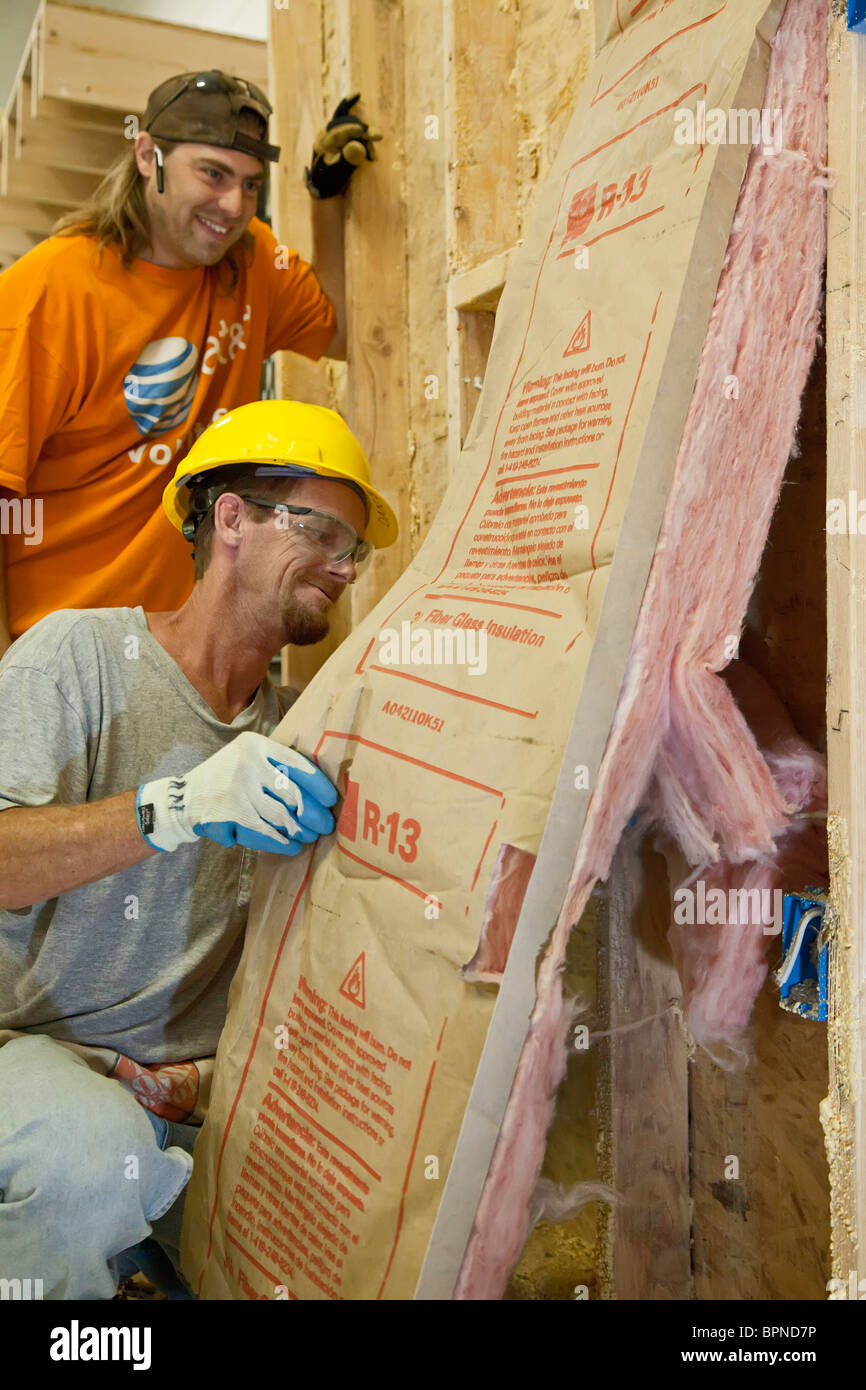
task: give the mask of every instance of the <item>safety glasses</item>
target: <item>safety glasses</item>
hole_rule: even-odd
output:
[[[296,506],[237,493],[245,502],[272,510],[278,514],[277,527],[295,533],[324,555],[329,561],[337,563],[351,558],[357,570],[368,559],[373,549],[372,543],[359,538],[355,530],[347,523],[331,515],[312,508]]]
[[[250,97],[258,103],[267,111],[268,115],[272,114],[273,109],[265,94],[257,85],[246,80],[228,76],[215,70],[190,75],[180,88],[169,97],[150,117],[149,126],[171,104],[187,91],[194,88],[206,94],[220,93],[229,94],[240,92]]]

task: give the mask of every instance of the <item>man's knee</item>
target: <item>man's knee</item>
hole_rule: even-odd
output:
[[[41,1219],[79,1226],[82,1221],[105,1225],[109,1245],[108,1227],[117,1226],[115,1251],[146,1236],[148,1223],[157,1219],[171,1206],[187,1182],[192,1160],[177,1147],[161,1152],[149,1119],[137,1102],[117,1083],[91,1071],[81,1059],[46,1036],[15,1039],[0,1049],[0,1189],[7,1204],[28,1201],[41,1212]]]

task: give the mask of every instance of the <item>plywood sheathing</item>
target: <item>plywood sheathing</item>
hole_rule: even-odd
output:
[[[589,66],[594,40],[591,14],[571,8],[553,10],[542,0],[502,0],[495,6],[483,7],[466,0],[444,0],[448,47],[449,179],[446,215],[448,222],[448,287],[450,466],[453,470],[472,421],[493,326],[476,320],[496,309],[512,252],[522,238],[537,190],[545,181]]]
[[[599,1040],[605,1083],[599,1094],[600,1141],[608,1156],[603,1168],[604,1178],[620,1199],[606,1212],[606,1240],[599,1266],[606,1280],[605,1297],[619,1299],[681,1300],[692,1298],[688,1070],[689,1044],[677,1004],[680,988],[667,943],[671,904],[663,859],[646,842],[640,851],[627,831],[614,859],[606,891],[604,922],[599,938],[599,967],[602,1028],[609,1035]]]
[[[694,1295],[697,1300],[819,1300],[825,1298],[829,1266],[828,1176],[817,1110],[827,1082],[825,1027],[783,1012],[778,1004],[778,987],[770,980],[755,1003],[750,1030],[753,1057],[747,1071],[723,1072],[704,1054],[698,1051],[690,1067],[691,1148],[694,1254]]]
[[[578,10],[574,4],[551,8],[548,0],[515,0],[518,21],[517,56],[513,80],[516,114],[519,130],[517,174],[518,206],[518,236],[522,238],[534,200],[534,190],[546,180],[591,64],[595,38],[591,12]]]
[[[482,6],[467,0],[453,0],[453,157],[455,170],[453,235],[450,248],[450,270],[462,272],[512,248],[522,237],[537,189],[546,180],[590,65],[594,37],[591,13],[566,6],[552,8],[545,0],[499,0],[498,4]]]
[[[519,13],[516,3],[483,5],[457,0],[453,5],[453,127],[454,197],[449,261],[452,270],[468,267],[516,243],[520,226],[517,166],[520,135],[513,78],[517,58]]]

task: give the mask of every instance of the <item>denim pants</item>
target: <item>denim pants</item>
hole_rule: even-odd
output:
[[[120,1281],[139,1269],[171,1298],[192,1298],[178,1271],[183,1192],[191,1174],[196,1127],[171,1123],[146,1111],[118,1082],[92,1071],[82,1059],[44,1034],[15,1038],[0,1048],[0,1279],[32,1280],[45,1300],[113,1299]]]

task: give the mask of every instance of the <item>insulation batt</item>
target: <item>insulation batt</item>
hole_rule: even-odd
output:
[[[578,849],[566,899],[538,971],[536,1004],[454,1295],[461,1299],[499,1299],[529,1231],[529,1205],[543,1161],[546,1135],[566,1061],[567,1009],[560,980],[569,932],[580,917],[594,884],[607,875],[618,840],[636,805],[641,806],[692,867],[723,862],[730,866],[772,862],[789,829],[785,759],[768,763],[720,672],[727,663],[725,640],[740,632],[797,425],[802,394],[817,342],[825,252],[826,126],[826,0],[790,0],[772,46],[764,107],[783,111],[783,145],[778,154],[754,148],[748,161],[659,537],[616,710]],[[704,1014],[719,1021],[728,1038],[748,1013],[763,975],[765,942],[751,935],[738,952],[707,955],[707,979],[699,980],[695,954],[684,968]],[[732,373],[739,379],[739,400],[727,399],[722,383]]]
[[[773,853],[740,867],[725,859],[693,870],[674,841],[663,835],[657,844],[666,859],[670,884],[693,888],[700,878],[706,893],[719,888],[730,905],[732,890],[756,890],[763,894],[761,920],[756,920],[752,909],[744,922],[733,921],[729,910],[725,925],[677,923],[673,915],[669,938],[683,989],[682,1010],[694,1039],[712,1053],[721,1065],[748,1061],[748,1053],[741,1041],[755,999],[767,976],[767,951],[781,927],[766,910],[774,911],[773,893],[827,886],[827,854],[824,824],[808,816],[827,810],[826,761],[799,737],[783,705],[763,679],[743,662],[733,662],[724,675],[750,727],[789,810],[802,816],[793,819],[775,842]]]
[[[463,967],[463,978],[473,982],[500,983],[502,977],[536,856],[504,842],[499,849],[485,900],[485,907],[478,947],[471,961]]]

